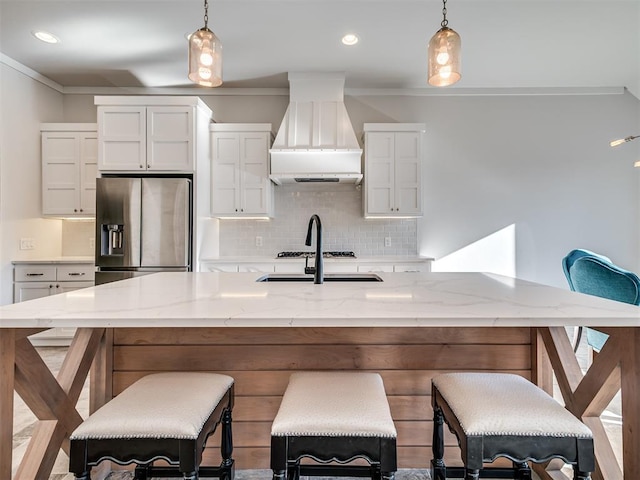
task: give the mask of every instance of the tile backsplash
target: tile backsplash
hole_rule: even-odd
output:
[[[95,235],[95,221],[91,220],[89,221],[85,220],[81,221],[77,220],[62,220],[62,256],[95,256],[95,250],[94,243]]]
[[[268,220],[220,220],[220,256],[274,256],[280,251],[303,251],[312,250],[315,245],[315,225],[312,248],[304,245],[309,218],[313,214],[319,214],[323,229],[323,250],[328,251],[344,250],[353,251],[360,257],[395,255],[417,255],[417,219],[367,219],[363,217],[361,188],[350,184],[328,184],[302,185],[293,184],[275,187],[275,218]],[[256,237],[261,237],[262,246],[256,246]],[[385,246],[385,238],[390,238],[390,246]]]

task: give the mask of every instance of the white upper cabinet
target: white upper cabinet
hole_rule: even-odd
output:
[[[42,158],[42,211],[45,216],[81,217],[95,215],[95,199],[97,168],[97,156],[98,152],[96,124],[57,124],[41,124]]]
[[[211,208],[212,216],[223,217],[273,217],[273,186],[269,178],[269,149],[271,142],[271,124],[214,124],[210,126],[212,151],[211,186]]]
[[[365,217],[417,217],[422,215],[421,165],[422,161],[422,134],[424,130],[424,124],[368,124],[364,124],[365,140],[364,203]]]
[[[150,107],[105,106],[98,108],[99,138],[100,146],[99,165],[100,171],[169,171],[192,172],[194,163],[193,144],[193,107],[170,106]]]
[[[195,159],[198,151],[197,138],[197,121],[203,116],[198,114],[197,109],[206,111],[204,117],[208,124],[212,113],[198,97],[96,97],[95,103],[98,107],[98,167],[100,171],[129,172],[179,172],[190,173],[195,170]]]

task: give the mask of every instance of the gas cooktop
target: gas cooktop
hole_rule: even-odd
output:
[[[277,258],[308,258],[315,257],[315,252],[288,251],[284,251],[277,254]],[[350,251],[327,251],[323,253],[323,258],[356,258],[354,252]]]

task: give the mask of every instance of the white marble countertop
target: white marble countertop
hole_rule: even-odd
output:
[[[328,282],[321,285],[310,283],[255,282],[263,274],[255,273],[213,273],[161,273],[149,275],[0,307],[0,327],[4,328],[89,327],[376,327],[436,326],[440,327],[471,326],[544,326],[599,325],[640,327],[640,308],[634,306],[498,275],[477,273],[379,273],[384,282]]]
[[[65,264],[72,264],[85,263],[94,264],[95,260],[94,256],[62,256],[58,257],[50,257],[39,259],[35,259],[13,260],[11,263],[15,265],[43,264],[54,264],[58,263]]]

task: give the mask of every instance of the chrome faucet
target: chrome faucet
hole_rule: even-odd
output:
[[[322,227],[319,215],[315,214],[310,217],[305,244],[306,245],[311,247],[312,227],[315,220],[316,226],[316,242],[315,263],[314,267],[305,268],[305,273],[314,273],[314,284],[322,284],[324,279],[323,272],[323,263],[322,240]]]

